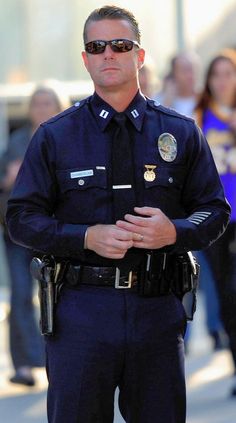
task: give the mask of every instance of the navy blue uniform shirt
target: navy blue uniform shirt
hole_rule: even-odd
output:
[[[95,94],[41,125],[32,138],[8,205],[7,220],[10,235],[15,242],[46,254],[53,254],[59,257],[68,257],[75,261],[100,265],[117,265],[118,261],[100,257],[92,251],[84,250],[84,236],[87,228],[92,225],[114,223],[112,213],[111,152],[112,137],[114,133],[114,125],[112,118],[116,111]],[[222,234],[229,220],[230,208],[226,200],[210,150],[204,136],[193,120],[161,106],[149,99],[145,98],[138,92],[125,112],[128,119],[128,129],[133,142],[134,154],[137,206],[147,206],[159,208],[171,219],[177,230],[177,240],[175,245],[168,247],[170,251],[179,252],[201,249],[208,246]],[[172,134],[176,142],[173,154],[166,158],[160,150],[159,136],[164,133]],[[143,251],[131,249],[121,261],[125,263],[132,263],[131,256],[140,257]],[[154,166],[155,179],[145,178],[144,174],[149,165]]]

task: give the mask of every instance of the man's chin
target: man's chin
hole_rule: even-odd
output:
[[[103,83],[98,85],[99,89],[103,91],[113,91],[120,90],[121,87],[124,83],[120,81],[116,81],[112,80],[114,81],[109,81],[103,82]]]

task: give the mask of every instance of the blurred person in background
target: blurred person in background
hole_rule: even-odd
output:
[[[6,100],[0,98],[0,155],[6,148],[9,128],[8,128],[7,109],[7,107]]]
[[[236,241],[235,236],[236,232],[236,52],[230,49],[226,49],[219,54],[210,62],[206,75],[205,85],[196,107],[196,114],[198,122],[207,138],[212,151],[219,174],[225,190],[225,194],[232,208],[231,222],[222,238],[205,251],[206,252],[216,283],[219,295],[222,319],[229,338],[230,347],[232,354],[235,371],[235,376],[232,389],[232,395],[236,397]]]
[[[56,91],[48,85],[42,85],[35,89],[29,101],[28,116],[28,124],[16,130],[11,134],[7,148],[0,160],[0,185],[1,193],[0,197],[1,205],[1,220],[4,230],[4,241],[7,261],[9,268],[9,272],[11,288],[9,323],[9,339],[11,359],[14,367],[15,373],[10,379],[11,382],[29,386],[33,386],[35,383],[32,370],[33,367],[43,367],[45,363],[43,342],[39,333],[37,322],[35,316],[35,309],[33,303],[33,282],[31,277],[29,268],[32,257],[32,253],[27,249],[13,243],[9,238],[5,224],[5,214],[7,201],[30,140],[33,134],[41,123],[68,107],[69,103],[64,98],[62,99]]]
[[[161,92],[155,96],[155,99],[159,101],[163,106],[172,108],[182,114],[188,116],[192,116],[197,100],[197,89],[200,66],[200,60],[198,56],[195,52],[190,51],[188,52],[182,52],[172,58],[169,71],[163,81],[163,86]]]
[[[141,69],[139,71],[139,79],[140,89],[142,93],[146,96],[150,98],[153,98],[157,90],[159,85],[159,81],[158,79],[156,70],[155,65],[151,57],[147,56],[149,57],[145,57],[145,62]]]

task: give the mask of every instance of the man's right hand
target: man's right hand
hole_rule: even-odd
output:
[[[128,249],[133,247],[133,243],[140,240],[140,235],[119,228],[115,225],[107,225],[97,224],[99,225],[92,226],[87,229],[87,248],[95,252],[101,256],[108,258],[116,259],[120,259],[124,257]]]

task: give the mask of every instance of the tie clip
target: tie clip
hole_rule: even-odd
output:
[[[112,189],[128,189],[132,188],[132,185],[114,185],[113,184]]]

